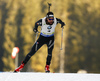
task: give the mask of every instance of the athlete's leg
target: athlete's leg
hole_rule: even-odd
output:
[[[52,57],[52,53],[54,46],[54,37],[51,37],[47,44],[48,48],[48,53],[46,62],[45,71],[46,72],[50,72],[49,68],[51,61]]]
[[[50,64],[52,57],[52,53],[54,46],[54,42],[55,41],[51,40],[50,39],[51,43],[52,44],[48,45],[48,54],[46,64],[49,65],[50,65]]]
[[[36,53],[36,52],[45,42],[43,36],[40,36],[38,40],[37,41],[33,46],[31,50],[26,56],[24,60],[25,61],[22,61],[21,65],[17,68],[16,68],[14,72],[18,72],[22,70],[25,65],[29,60],[31,57],[32,56]],[[37,42],[37,50],[35,50],[36,46],[36,44]]]
[[[29,60],[38,50],[44,43],[45,45],[44,37],[42,36],[41,35],[37,41],[36,41],[31,50],[27,55],[24,60],[23,63],[26,64]],[[37,47],[36,49],[36,45],[37,43]]]

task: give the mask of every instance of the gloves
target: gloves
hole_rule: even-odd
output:
[[[36,34],[38,31],[38,30],[34,28],[33,30]]]
[[[65,28],[62,26],[65,26],[65,23],[63,21],[61,24],[61,28]]]

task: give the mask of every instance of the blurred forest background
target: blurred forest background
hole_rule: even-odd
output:
[[[62,72],[69,73],[76,73],[79,69],[83,69],[87,71],[89,73],[100,73],[100,0],[0,0],[0,71],[13,71],[15,68],[15,59],[12,59],[11,55],[13,47],[19,47],[20,51],[19,52],[19,60],[18,65],[20,65],[22,61],[27,54],[30,50],[35,41],[35,34],[33,31],[34,26],[35,22],[42,18],[46,16],[46,14],[48,11],[48,6],[47,2],[48,2],[52,3],[51,10],[53,12],[54,12],[55,17],[59,18],[67,24],[64,28],[63,50],[60,50],[61,38],[61,25],[58,24],[55,31],[55,46],[53,52],[53,56],[50,68],[52,72],[60,72],[62,67]],[[22,71],[26,71],[43,72],[45,67],[47,54],[47,48],[45,44],[30,60]]]

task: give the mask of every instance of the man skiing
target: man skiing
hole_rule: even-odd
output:
[[[36,34],[38,31],[38,26],[41,26],[41,30],[40,35],[36,42],[35,43],[32,47],[31,51],[27,54],[25,58],[22,62],[20,66],[17,68],[16,68],[14,72],[18,72],[22,70],[25,65],[29,60],[38,50],[42,45],[46,44],[48,48],[48,54],[46,62],[45,71],[46,72],[50,72],[50,70],[49,70],[52,57],[52,51],[54,47],[54,34],[56,25],[59,23],[61,24],[61,28],[64,28],[62,27],[66,24],[59,19],[54,17],[54,16],[53,12],[48,12],[46,16],[47,17],[45,17],[41,19],[35,23],[35,28],[33,30]]]

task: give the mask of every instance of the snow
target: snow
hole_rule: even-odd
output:
[[[0,81],[100,81],[100,74],[84,74],[70,73],[41,73],[27,72],[14,73],[8,72],[3,72],[1,73],[0,74]]]

